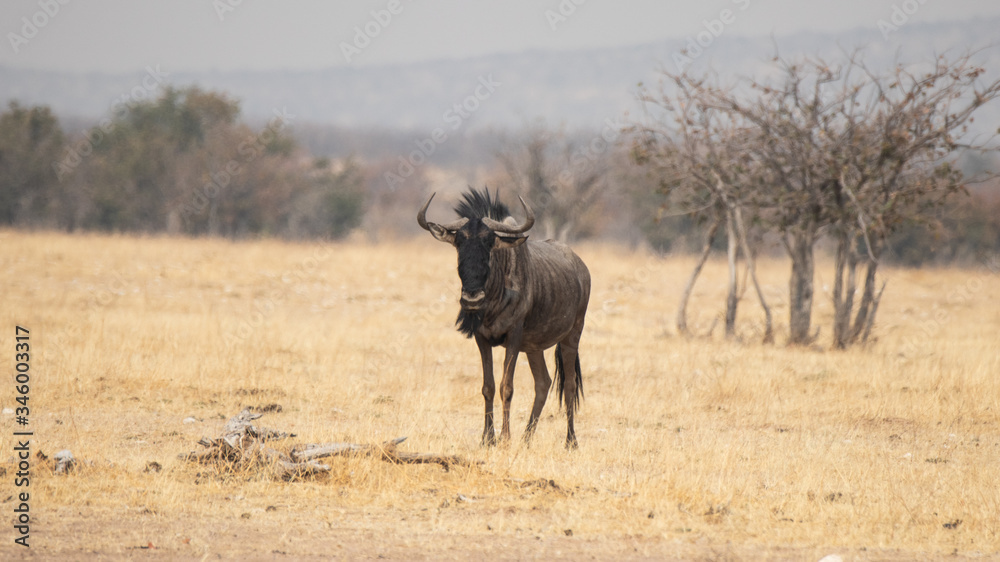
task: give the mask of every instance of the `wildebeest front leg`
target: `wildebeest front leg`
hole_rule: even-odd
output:
[[[500,438],[503,442],[510,440],[510,409],[513,393],[513,377],[518,355],[520,351],[523,330],[520,326],[513,329],[507,334],[505,342],[506,351],[504,360],[503,373],[500,386],[501,395],[503,406],[503,420]]]
[[[530,441],[535,429],[542,410],[546,402],[551,384],[551,380],[545,363],[544,356],[542,351],[526,353],[534,380],[535,388],[535,394],[534,403],[524,435],[524,439],[526,443]]]
[[[482,445],[487,446],[495,445],[496,441],[493,418],[494,410],[495,382],[493,372],[492,347],[483,339],[477,334],[475,338],[480,351],[483,371],[483,382],[482,392],[485,403],[485,417],[484,428],[482,438]]]

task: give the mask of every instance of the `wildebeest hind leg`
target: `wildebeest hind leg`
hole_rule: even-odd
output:
[[[567,419],[567,430],[566,447],[574,449],[578,446],[574,425],[575,412],[582,393],[582,380],[578,352],[577,348],[564,342],[558,345],[556,350],[559,360],[557,367],[557,384],[561,384],[562,397],[566,407]]]

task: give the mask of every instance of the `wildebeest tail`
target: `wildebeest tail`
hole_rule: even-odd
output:
[[[578,404],[583,397],[583,391],[582,376],[579,356],[577,353],[575,364],[575,371],[576,383],[575,392],[572,397],[564,397],[565,370],[562,357],[561,348],[561,344],[557,344],[555,350],[555,360],[556,382],[557,396],[560,404],[565,404],[567,399],[573,400],[574,405]]]

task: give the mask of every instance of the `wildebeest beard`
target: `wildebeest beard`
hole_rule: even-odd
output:
[[[481,326],[483,321],[483,310],[472,311],[460,310],[456,322],[459,331],[470,339]]]

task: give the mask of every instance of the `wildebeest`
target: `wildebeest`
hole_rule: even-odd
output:
[[[506,349],[500,389],[503,407],[502,441],[510,438],[510,409],[516,360],[520,352],[526,353],[535,383],[535,399],[524,436],[525,442],[530,440],[548,395],[551,381],[542,352],[555,345],[557,395],[565,405],[568,423],[566,447],[577,447],[573,416],[583,392],[578,348],[590,295],[590,273],[583,261],[565,244],[553,240],[528,241],[526,233],[534,224],[534,213],[519,196],[526,218],[519,225],[504,204],[487,190],[469,190],[454,210],[460,218],[447,224],[428,222],[425,217],[434,193],[418,212],[417,222],[438,240],[452,244],[458,252],[458,272],[462,284],[459,314],[456,323],[460,332],[475,339],[481,355],[484,382],[482,390],[485,401],[485,424],[482,439],[484,446],[496,443],[493,419],[494,382],[492,348],[502,344]],[[566,369],[574,369],[575,373],[567,376]]]

